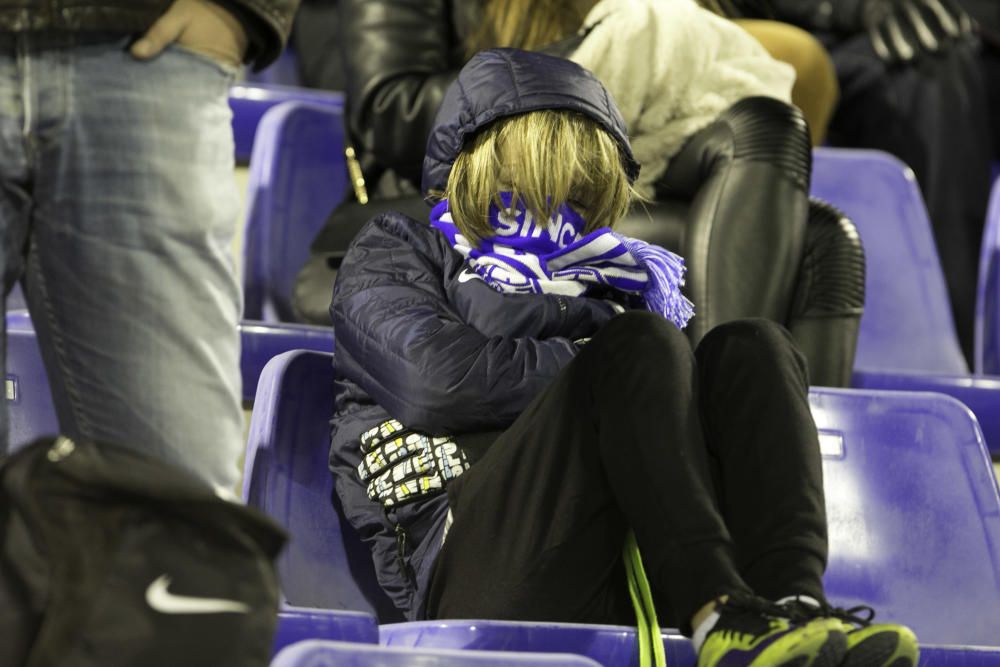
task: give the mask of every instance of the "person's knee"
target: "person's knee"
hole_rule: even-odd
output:
[[[790,319],[852,315],[860,316],[864,306],[865,294],[865,257],[860,237],[854,224],[846,215],[828,203],[814,199],[810,201],[810,210],[806,233],[806,246]]]
[[[768,374],[790,363],[805,373],[805,361],[796,347],[790,334],[784,326],[773,321],[761,318],[745,318],[724,323],[713,328],[700,342],[696,352],[699,363],[712,362],[713,366],[733,372],[747,371],[756,375]]]
[[[674,359],[691,356],[691,348],[687,338],[680,329],[660,315],[646,311],[629,311],[614,318],[586,345],[585,352],[598,356],[598,363],[609,364],[618,369],[632,368],[637,365],[658,365],[654,360],[666,357]]]
[[[721,114],[718,121],[727,127],[731,143],[733,161],[769,162],[779,168],[790,178],[800,184],[802,188],[807,188],[811,171],[811,145],[807,124],[801,110],[794,106],[773,98],[756,96],[742,99],[734,104]]]
[[[605,325],[593,342],[597,343],[600,337],[601,344],[638,350],[658,347],[665,344],[671,346],[685,339],[676,326],[658,314],[643,310],[631,310],[615,317]]]

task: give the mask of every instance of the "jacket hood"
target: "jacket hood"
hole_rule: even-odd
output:
[[[592,73],[569,60],[535,52],[504,48],[481,51],[472,57],[446,92],[430,135],[423,165],[422,190],[426,198],[429,191],[444,189],[453,164],[468,139],[481,129],[499,118],[545,109],[564,109],[584,114],[602,126],[618,143],[624,167],[630,182],[635,182],[640,168],[632,153],[624,121],[609,93]]]

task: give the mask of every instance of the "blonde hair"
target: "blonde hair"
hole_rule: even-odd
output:
[[[635,193],[628,179],[618,143],[595,121],[579,113],[565,110],[540,110],[500,119],[479,132],[457,157],[449,175],[445,193],[453,220],[463,235],[473,243],[494,233],[488,217],[491,202],[501,207],[499,191],[509,191],[539,220],[549,220],[561,204],[568,204],[585,219],[587,231],[616,224],[627,212]]]
[[[485,0],[479,28],[466,39],[465,54],[467,59],[480,50],[498,47],[507,47],[528,50],[535,50],[575,34],[580,29],[592,2],[588,3],[580,0]]]

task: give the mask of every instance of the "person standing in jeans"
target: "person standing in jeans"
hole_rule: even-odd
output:
[[[231,490],[236,485],[243,424],[240,397],[238,324],[242,301],[230,254],[238,210],[228,89],[244,60],[263,67],[281,52],[298,0],[0,0],[0,223],[5,291],[20,279],[43,355],[62,432],[67,436],[130,445],[185,468],[218,489]],[[4,409],[0,430],[4,434],[0,451],[7,449],[7,417]]]

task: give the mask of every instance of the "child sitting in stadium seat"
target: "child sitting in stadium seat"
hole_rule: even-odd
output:
[[[423,187],[437,201],[430,224],[391,213],[373,218],[353,242],[338,276],[330,309],[337,334],[337,400],[330,461],[345,514],[372,549],[379,582],[409,618],[481,618],[631,624],[660,615],[693,638],[701,665],[916,665],[917,645],[912,633],[901,625],[871,624],[828,606],[821,581],[828,550],[818,435],[809,409],[805,363],[782,326],[762,319],[732,321],[713,329],[693,350],[682,332],[693,307],[680,292],[684,268],[679,256],[612,231],[629,204],[638,171],[620,115],[602,85],[585,69],[561,58],[499,48],[472,57],[446,95],[427,149]],[[650,594],[642,595],[645,564]]]

